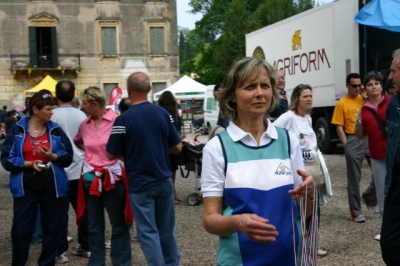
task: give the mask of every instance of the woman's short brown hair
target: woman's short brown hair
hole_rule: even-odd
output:
[[[27,108],[30,114],[32,115],[33,113],[33,107],[35,107],[39,110],[41,110],[44,106],[48,105],[53,106],[55,105],[55,100],[52,96],[50,91],[46,89],[43,89],[39,91],[33,94],[33,95],[29,101],[29,105]]]
[[[368,75],[364,78],[363,83],[364,87],[366,88],[367,83],[371,80],[377,81],[381,82],[380,83],[383,90],[383,82],[382,77],[378,74],[370,74]]]

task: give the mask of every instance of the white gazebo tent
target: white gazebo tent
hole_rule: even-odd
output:
[[[164,91],[171,91],[174,95],[177,100],[193,100],[191,99],[200,100],[204,100],[206,90],[206,86],[196,81],[185,75],[175,83],[169,87],[159,92],[155,93],[154,93],[153,97],[154,101],[158,101],[161,95]]]

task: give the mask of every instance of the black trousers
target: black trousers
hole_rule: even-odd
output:
[[[388,191],[388,193],[385,199],[384,208],[383,218],[381,232],[381,238],[380,242],[383,260],[389,266],[395,266],[399,265],[400,261],[400,176],[393,177],[393,179]]]
[[[62,220],[65,213],[67,212],[68,202],[65,197],[59,198],[56,197],[56,192],[54,187],[40,191],[35,191],[28,187],[24,187],[25,196],[14,198],[12,234],[12,266],[25,266],[28,258],[31,239],[36,224],[36,220],[38,213],[38,208],[40,204],[42,233],[42,251],[38,261],[38,266],[44,266],[55,265],[55,260],[58,249],[61,243],[61,236],[60,231],[62,228]]]

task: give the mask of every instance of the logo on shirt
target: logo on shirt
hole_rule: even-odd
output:
[[[174,121],[174,120],[172,116],[170,115],[169,114],[170,123],[172,123],[173,125]]]
[[[291,175],[291,170],[287,167],[281,162],[275,172],[275,175]]]

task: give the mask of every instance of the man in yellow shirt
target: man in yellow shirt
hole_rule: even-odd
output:
[[[369,152],[366,138],[360,141],[354,134],[357,115],[361,108],[364,104],[364,100],[360,94],[360,90],[362,85],[360,75],[356,73],[350,73],[346,79],[346,85],[348,93],[338,101],[335,107],[331,123],[336,125],[338,137],[345,148],[345,153],[347,173],[347,188],[350,211],[351,216],[354,222],[361,223],[365,222],[365,218],[362,212],[361,205],[360,188],[359,184],[361,179],[361,171],[363,159]],[[372,207],[377,205],[376,193],[374,183],[373,179],[371,183],[362,196],[363,200],[367,205]]]

